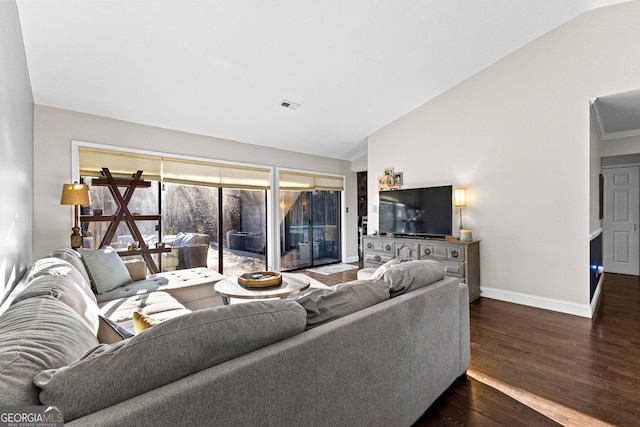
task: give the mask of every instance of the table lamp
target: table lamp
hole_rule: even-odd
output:
[[[462,207],[466,207],[466,188],[456,188],[454,191],[454,206],[459,208],[459,213],[460,217],[459,228],[460,229],[459,238],[462,241],[472,241],[472,231],[468,229],[464,229],[463,225],[462,216]]]
[[[71,246],[73,249],[77,249],[81,247],[83,242],[83,237],[80,233],[79,220],[79,206],[86,206],[90,205],[89,189],[87,185],[75,183],[71,184],[64,184],[63,186],[60,204],[63,205],[74,205],[74,226],[72,229],[73,232],[71,236]]]

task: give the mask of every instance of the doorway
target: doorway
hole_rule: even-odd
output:
[[[602,222],[604,241],[604,268],[605,272],[640,276],[640,232],[638,228],[640,224],[640,166],[630,166],[628,167],[603,168],[604,182],[604,217]]]

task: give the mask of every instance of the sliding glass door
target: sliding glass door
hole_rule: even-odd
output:
[[[266,270],[266,190],[232,189],[168,183],[164,185],[165,191],[163,210],[163,229],[166,230],[165,241],[174,242],[177,236],[197,236],[182,252],[191,254],[198,250],[197,246],[204,246],[201,265],[218,271],[228,276],[238,275],[254,271]],[[175,269],[178,265],[178,258],[172,264],[169,258],[165,263],[165,270]]]
[[[246,273],[266,270],[266,226],[267,222],[266,215],[266,190],[232,189],[222,188],[222,196],[221,225],[223,232],[220,237],[223,239],[222,264],[221,272],[226,276],[239,275]]]
[[[339,239],[340,233],[339,215],[340,209],[340,192],[319,190],[309,191],[280,190],[280,229],[281,269],[284,271],[305,268],[340,261]]]

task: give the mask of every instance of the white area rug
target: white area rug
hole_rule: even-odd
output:
[[[339,263],[341,264],[335,264],[327,265],[309,269],[307,271],[324,275],[328,275],[347,271],[355,269],[358,269],[358,267],[354,265]]]

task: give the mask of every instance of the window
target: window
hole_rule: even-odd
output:
[[[153,184],[148,188],[136,188],[128,207],[133,214],[162,214],[161,226],[156,223],[143,221],[136,222],[147,245],[151,246],[160,241],[172,247],[171,252],[163,254],[156,262],[163,271],[200,266],[205,266],[228,275],[266,269],[266,203],[270,180],[270,169],[164,157],[99,149],[79,146],[79,164],[82,178],[99,177],[103,167],[108,167],[112,174],[126,178],[138,170],[143,170],[143,178]],[[92,206],[84,209],[83,215],[95,209],[101,209],[104,215],[114,215],[115,204],[108,188],[91,186],[90,180],[86,180],[90,187]],[[86,247],[98,248],[105,234],[108,222],[89,222],[83,224]],[[126,249],[133,239],[127,225],[123,223],[118,228],[115,236],[111,242],[106,242],[118,249]]]

